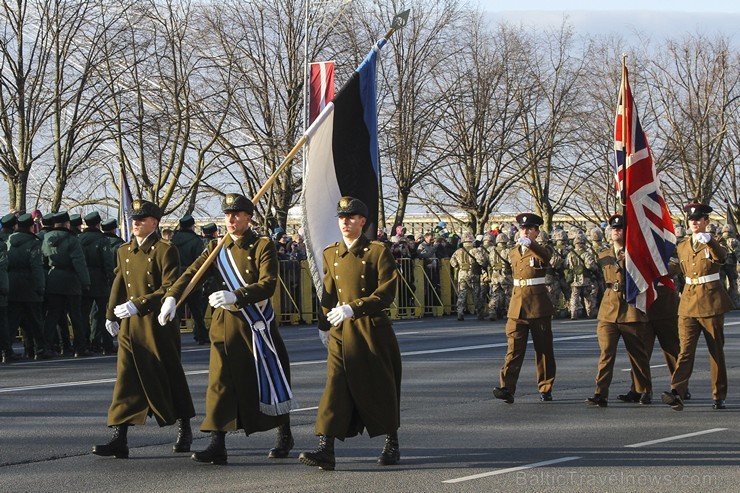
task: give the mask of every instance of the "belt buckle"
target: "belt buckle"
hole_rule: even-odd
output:
[[[620,291],[620,284],[617,280],[617,282],[612,283],[612,289],[617,292]]]
[[[523,287],[527,285],[527,280],[525,279],[518,279],[518,285],[521,287]]]

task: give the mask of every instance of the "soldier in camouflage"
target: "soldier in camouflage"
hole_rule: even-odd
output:
[[[568,307],[571,294],[571,290],[569,281],[570,277],[570,271],[567,266],[565,260],[570,252],[571,248],[569,244],[567,231],[562,230],[555,230],[552,235],[552,239],[555,243],[554,250],[562,260],[554,266],[555,272],[559,285],[558,304],[554,305],[559,312],[558,317],[568,317]],[[564,302],[562,305],[560,302],[560,295],[562,295]]]
[[[730,224],[726,224],[721,231],[721,237],[718,242],[727,250],[727,254],[724,264],[721,268],[720,273],[722,283],[727,289],[736,309],[740,309],[740,293],[738,283],[738,255],[740,255],[740,241],[737,240],[735,228]]]
[[[501,232],[496,237],[495,242],[495,246],[492,245],[488,250],[489,262],[488,271],[490,282],[489,295],[490,297],[488,307],[490,320],[502,319],[506,317],[506,313],[510,302],[513,285],[512,271],[510,263],[508,259],[509,249],[508,245],[509,239],[506,233]]]
[[[572,275],[570,303],[569,306],[572,320],[579,319],[581,302],[583,304],[587,318],[594,318],[597,308],[595,276],[598,265],[595,258],[586,245],[586,239],[584,235],[578,235],[574,240],[574,248],[569,253],[566,258],[566,264]]]
[[[599,227],[594,227],[589,232],[589,240],[590,238],[589,248],[595,259],[598,259],[600,254],[601,253],[609,248],[604,240],[604,235],[602,231]],[[597,305],[600,303],[606,289],[605,282],[601,269],[597,269],[596,274],[596,297]]]
[[[475,238],[472,233],[467,232],[463,235],[461,247],[456,250],[450,259],[450,266],[457,271],[457,317],[458,321],[463,321],[468,291],[471,291],[476,308],[476,311],[479,318],[483,316],[484,312],[484,308],[480,294],[480,276],[487,259],[483,258],[479,249],[473,254]]]
[[[556,309],[555,318],[559,317],[559,308],[561,304],[560,300],[562,293],[557,273],[561,269],[564,262],[564,258],[560,254],[551,244],[550,236],[542,229],[537,238],[537,242],[547,249],[551,255],[549,266],[546,271],[545,277],[548,294],[553,305]]]

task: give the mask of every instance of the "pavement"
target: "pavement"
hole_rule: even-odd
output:
[[[172,454],[176,427],[159,428],[154,420],[129,430],[130,459],[101,458],[90,454],[92,445],[109,441],[110,431],[105,425],[116,372],[115,357],[103,356],[0,365],[0,492],[254,492],[509,492],[657,492],[740,492],[740,433],[737,428],[740,411],[740,311],[727,313],[725,331],[729,386],[726,410],[712,410],[709,358],[704,341],[700,341],[690,387],[693,396],[680,413],[659,402],[661,392],[670,388],[670,379],[657,342],[652,361],[654,405],[626,404],[615,398],[629,388],[628,358],[620,342],[608,408],[587,407],[583,399],[592,395],[599,353],[594,320],[553,321],[557,370],[552,402],[540,402],[535,382],[534,354],[530,343],[513,404],[509,405],[492,397],[506,350],[504,322],[429,318],[394,323],[403,358],[403,374],[400,440],[402,460],[398,466],[380,466],[375,462],[383,445],[383,437],[358,436],[336,444],[337,470],[329,472],[301,465],[297,459],[299,451],[315,449],[314,422],[325,379],[325,352],[314,326],[280,328],[290,354],[294,391],[300,405],[291,417],[296,446],[288,459],[267,459],[275,438],[273,431],[246,436],[236,432],[227,434],[228,466],[193,463],[188,454]],[[209,348],[196,345],[189,334],[183,334],[183,362],[198,416],[192,421],[196,430],[204,414]],[[196,431],[193,450],[203,449],[210,442],[207,434]]]

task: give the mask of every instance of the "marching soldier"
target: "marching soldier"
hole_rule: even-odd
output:
[[[478,252],[473,252],[475,239],[472,233],[467,232],[463,234],[462,245],[455,251],[450,259],[450,264],[452,268],[457,270],[457,321],[464,321],[464,312],[467,302],[467,296],[469,290],[471,292],[479,321],[483,319],[485,310],[480,293],[480,276],[487,260]]]
[[[401,460],[397,431],[400,425],[401,359],[399,347],[390,320],[384,311],[394,300],[398,275],[392,255],[382,243],[370,241],[363,235],[368,209],[362,201],[351,197],[341,197],[337,207],[338,223],[343,239],[325,248],[323,255],[323,290],[321,298],[322,315],[319,321],[319,333],[323,343],[328,348],[327,381],[320,401],[315,430],[319,438],[319,448],[312,452],[301,452],[299,459],[303,464],[329,470],[335,469],[334,440],[356,436],[366,428],[370,437],[385,435],[385,445],[377,461],[379,465],[395,465]]]
[[[489,261],[490,295],[488,308],[490,320],[497,320],[505,317],[510,302],[513,285],[512,272],[511,265],[508,259],[509,251],[508,244],[509,238],[505,233],[501,232],[496,236],[495,242],[495,246],[491,246],[488,251]]]
[[[24,214],[19,219],[17,231],[11,235],[8,241],[8,272],[10,288],[9,293],[8,324],[12,331],[20,327],[24,334],[24,342],[28,357],[39,360],[52,358],[58,355],[50,347],[44,336],[42,313],[46,278],[41,251],[41,240],[32,233],[33,220],[30,214]]]
[[[571,296],[570,282],[572,279],[570,270],[567,266],[565,260],[570,252],[570,248],[567,234],[563,229],[553,232],[552,238],[555,242],[554,249],[562,260],[554,266],[556,275],[560,286],[560,292],[563,296],[565,308],[557,315],[568,317],[569,303]],[[555,306],[559,311],[560,303]]]
[[[623,338],[631,363],[632,375],[635,382],[635,390],[640,394],[639,403],[650,404],[652,393],[649,357],[647,352],[648,340],[652,334],[646,325],[648,320],[646,315],[634,306],[627,303],[625,293],[625,284],[626,276],[624,254],[624,217],[617,214],[610,217],[611,232],[614,248],[603,252],[599,255],[599,262],[604,274],[606,289],[598,314],[597,335],[601,352],[597,370],[595,394],[584,401],[589,405],[604,407],[608,405],[609,389],[613,375],[617,347],[620,337]]]
[[[10,329],[8,325],[7,311],[8,307],[9,282],[8,275],[8,262],[7,245],[5,241],[0,241],[0,358],[3,364],[19,359],[13,349],[12,345],[16,328]]]
[[[201,254],[204,250],[202,238],[195,233],[195,222],[192,216],[186,215],[179,219],[179,229],[174,233],[171,242],[178,249],[180,260],[180,273],[185,272]],[[203,293],[201,288],[197,290],[193,290],[185,301],[194,323],[193,335],[197,344],[201,345],[210,344],[208,333],[204,318],[204,308],[202,304],[202,299]]]
[[[90,280],[90,289],[82,293],[81,311],[85,327],[85,331],[89,336],[93,348],[106,354],[111,355],[116,352],[112,337],[105,329],[105,314],[111,286],[114,276],[115,260],[110,241],[101,231],[100,226],[102,219],[97,211],[88,214],[83,218],[87,227],[78,237],[84,254]]]
[[[598,265],[593,255],[586,246],[586,240],[584,235],[580,234],[573,241],[574,248],[569,252],[566,258],[566,266],[570,271],[572,276],[571,289],[571,295],[569,305],[572,320],[579,319],[580,307],[582,302],[587,317],[592,318],[595,314],[597,307],[596,292],[598,288],[595,284],[596,272]]]
[[[71,321],[74,337],[74,357],[87,356],[91,354],[89,350],[89,338],[81,311],[81,303],[82,293],[90,289],[90,280],[83,251],[78,238],[69,230],[70,222],[69,213],[63,212],[56,215],[54,228],[45,235],[42,244],[42,252],[45,264],[49,267],[46,283],[46,318],[44,331],[48,341],[52,341],[56,339],[57,326],[60,321],[66,322],[66,314]],[[63,329],[61,341],[65,351],[69,348],[68,329]]]
[[[116,219],[107,219],[101,222],[101,229],[104,236],[108,238],[111,247],[111,251],[115,259],[117,250],[126,242],[119,236],[115,232],[118,227],[118,223]]]
[[[610,248],[604,240],[604,235],[602,231],[599,227],[595,227],[590,230],[590,240],[589,249],[595,260],[604,251],[608,250]],[[597,268],[595,272],[595,277],[594,281],[596,306],[599,306],[605,291],[605,282],[601,270]]]
[[[69,229],[73,234],[77,235],[81,234],[82,230],[82,225],[83,221],[80,214],[69,214]]]
[[[160,326],[156,320],[164,294],[177,279],[179,264],[177,249],[168,243],[160,240],[157,231],[162,212],[156,204],[143,200],[133,200],[131,209],[132,239],[117,251],[117,265],[106,314],[106,329],[114,336],[118,334],[117,377],[106,424],[113,429],[113,437],[107,444],[93,446],[94,455],[128,458],[127,434],[129,426],[145,424],[148,416],[153,415],[161,427],[178,422],[178,435],[173,452],[189,452],[192,441],[190,419],[196,414],[180,358],[180,332],[176,321]]]
[[[40,240],[43,240],[44,235],[49,231],[53,229],[54,223],[55,213],[50,213],[42,216],[41,221],[42,227],[36,234]]]
[[[555,309],[555,319],[559,316],[560,299],[562,295],[560,284],[557,273],[562,267],[564,260],[560,255],[559,251],[555,250],[550,244],[550,237],[545,231],[541,230],[537,238],[537,242],[539,243],[549,251],[551,256],[545,277],[548,293],[551,301]]]
[[[205,277],[219,277],[221,289],[210,295],[209,302],[215,310],[210,331],[211,344],[205,418],[200,431],[211,432],[211,441],[207,448],[192,455],[194,461],[215,464],[227,464],[225,436],[228,431],[243,429],[246,435],[277,428],[277,443],[267,456],[271,458],[285,458],[294,446],[289,412],[293,403],[290,387],[290,366],[287,351],[280,335],[270,300],[277,286],[279,266],[275,244],[267,237],[262,237],[252,230],[251,223],[254,207],[253,203],[242,195],[230,193],[225,196],[222,206],[228,235],[216,261],[208,270]],[[165,323],[176,318],[176,305],[190,281],[219,242],[214,239],[167,292],[159,317],[159,323]],[[272,370],[258,373],[255,365]]]
[[[523,213],[515,216],[520,228],[518,246],[509,251],[509,259],[513,269],[514,286],[506,326],[508,348],[504,364],[500,372],[500,387],[494,387],[493,392],[494,396],[510,404],[514,402],[514,398],[517,382],[526,351],[528,333],[531,333],[535,353],[538,389],[541,401],[551,401],[556,369],[554,354],[551,321],[554,310],[547,291],[545,276],[550,260],[550,254],[548,250],[535,241],[540,231],[539,227],[544,221],[540,216],[530,213]]]
[[[720,272],[722,284],[726,287],[736,309],[740,309],[740,292],[738,282],[738,256],[740,253],[740,241],[737,240],[735,229],[731,224],[727,224],[722,227],[721,237],[718,241],[727,251],[727,256]]]
[[[683,410],[683,402],[690,377],[693,370],[696,347],[700,334],[704,334],[711,360],[711,373],[713,388],[713,409],[724,409],[727,390],[727,378],[724,351],[724,313],[732,309],[732,301],[720,280],[720,271],[727,255],[726,251],[712,235],[706,232],[709,221],[709,213],[713,210],[708,204],[692,203],[684,207],[688,217],[691,235],[677,246],[677,254],[681,272],[685,277],[685,286],[680,300],[678,312],[679,318],[678,327],[680,342],[680,351],[675,371],[672,377],[671,392],[663,392],[662,401],[678,411]]]

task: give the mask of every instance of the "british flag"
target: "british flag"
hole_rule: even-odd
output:
[[[676,248],[676,237],[671,217],[661,191],[660,181],[655,168],[647,139],[640,123],[628,80],[628,69],[624,66],[615,123],[615,173],[618,193],[622,198],[625,209],[625,266],[627,273],[625,285],[627,301],[646,313],[656,296],[655,286],[659,283],[676,289],[668,272],[668,263]]]

